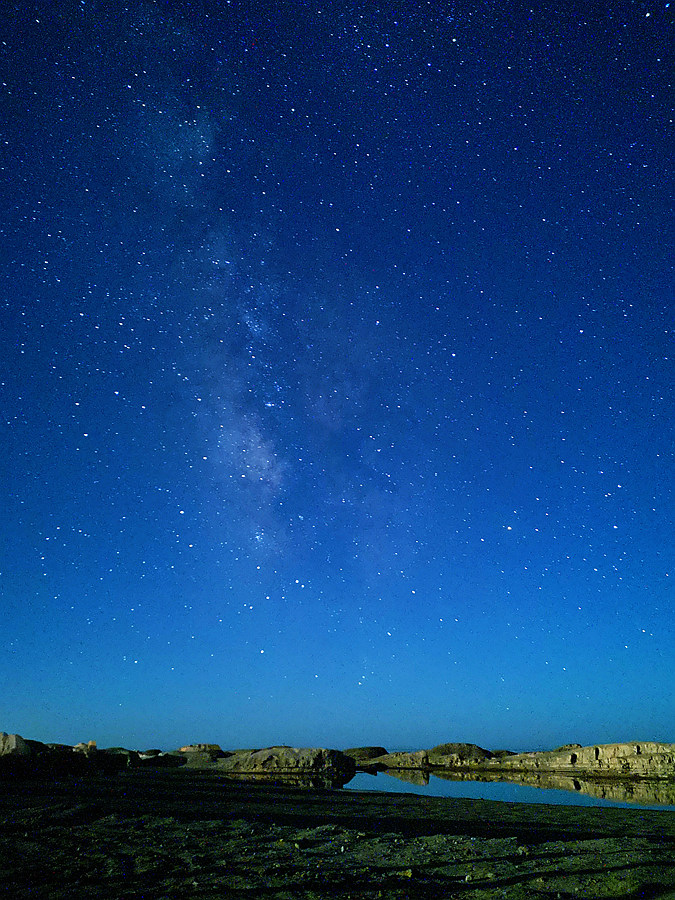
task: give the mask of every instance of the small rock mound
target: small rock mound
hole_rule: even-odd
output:
[[[347,756],[353,759],[357,765],[362,762],[366,762],[375,758],[386,755],[388,751],[384,747],[372,746],[351,748],[341,751]]]
[[[371,764],[381,765],[389,769],[422,769],[428,766],[429,762],[427,751],[421,750],[410,752],[406,751],[392,752],[370,760]]]
[[[355,761],[337,750],[320,748],[294,748],[293,747],[271,747],[254,751],[238,751],[225,758],[218,761],[218,770],[236,773],[288,773],[299,774],[303,773],[330,772],[352,778],[355,771]]]
[[[429,762],[433,765],[444,766],[456,766],[464,764],[473,764],[494,757],[492,752],[472,743],[445,743],[436,746],[428,751]]]

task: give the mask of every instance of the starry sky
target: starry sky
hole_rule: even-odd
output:
[[[671,5],[663,2],[565,3],[336,0],[182,0],[31,0],[4,4],[1,30],[0,405],[0,729],[41,740],[171,748],[196,740],[232,748],[264,745],[427,747],[448,740],[519,749],[634,739],[675,740],[673,289]]]

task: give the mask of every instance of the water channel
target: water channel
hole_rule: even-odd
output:
[[[376,775],[359,773],[343,787],[347,790],[397,792],[429,796],[527,803],[534,803],[675,811],[675,781],[655,782],[636,781],[628,782],[612,781],[608,784],[584,782],[582,786],[568,778],[559,780],[565,787],[538,787],[505,781],[456,780],[431,775],[427,777],[417,772],[409,774],[417,783],[411,783],[398,777],[381,772]],[[596,794],[611,793],[611,799]],[[591,789],[594,793],[584,793],[583,787]]]

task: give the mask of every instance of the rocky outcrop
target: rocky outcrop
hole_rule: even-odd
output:
[[[181,747],[179,750],[173,752],[172,755],[181,758],[183,764],[192,769],[198,769],[213,768],[218,760],[230,755],[229,753],[224,753],[220,745],[208,743],[196,743]]]
[[[502,773],[510,779],[513,772],[547,772],[553,774],[569,774],[574,777],[639,778],[662,778],[675,779],[675,744],[654,742],[629,742],[582,747],[578,744],[569,744],[551,751],[538,751],[523,753],[513,753],[509,751],[492,752],[474,744],[466,743],[445,743],[424,751],[391,753],[368,758],[368,765],[388,769],[411,769],[430,770],[439,775],[442,771],[475,773],[476,778],[485,773]]]
[[[80,742],[72,747],[73,751],[85,754],[88,757],[94,757],[97,753],[97,743],[93,740],[86,742]]]
[[[98,751],[92,762],[93,768],[102,772],[108,772],[121,771],[125,769],[152,768],[175,768],[185,765],[185,757],[179,754],[167,753],[157,749],[146,750],[141,752],[120,747],[115,747]]]
[[[83,774],[91,769],[90,759],[86,753],[75,752],[72,745],[45,744],[38,741],[26,739],[17,734],[0,733],[0,774],[25,776],[38,775],[60,775]]]
[[[238,780],[261,781],[275,781],[307,787],[333,788],[342,786],[353,777],[357,768],[354,760],[337,750],[321,748],[294,748],[286,746],[277,746],[255,750],[240,750],[223,754],[220,758],[210,761],[207,766],[195,766],[188,757],[187,765],[191,768],[205,768]]]
[[[217,758],[224,755],[220,745],[212,743],[195,743],[181,747],[178,752],[183,753],[204,753],[208,754],[213,758]]]
[[[242,774],[272,773],[279,774],[325,773],[350,778],[356,773],[354,760],[337,750],[321,748],[296,748],[284,746],[278,746],[258,750],[244,751],[236,751],[217,761],[218,771]]]
[[[141,766],[141,754],[137,751],[121,747],[112,747],[101,751],[101,753],[108,762],[111,769],[116,768],[120,770],[127,768],[136,768]]]
[[[483,749],[477,745],[469,743],[446,743],[437,746],[427,751],[429,764],[433,766],[450,767],[469,766],[476,765],[494,757],[491,751]]]
[[[600,776],[660,778],[675,778],[675,744],[654,742],[631,742],[589,746],[585,747],[573,746],[552,751],[524,753],[500,759],[497,765],[505,770],[535,771],[539,770],[571,774],[585,772]]]
[[[491,751],[471,743],[444,743],[427,750],[386,753],[385,748],[376,746],[356,747],[343,752],[331,749],[276,746],[260,749],[225,751],[218,744],[193,743],[167,754],[157,749],[141,752],[122,748],[98,749],[94,740],[74,745],[46,744],[0,731],[0,774],[45,774],[57,776],[66,774],[107,773],[145,766],[185,766],[190,769],[208,770],[232,777],[270,778],[305,783],[340,786],[352,778],[357,767],[363,771],[375,771],[435,773],[439,776],[466,773],[468,777],[525,781],[525,776],[568,776],[576,783],[612,779],[659,779],[675,782],[675,743],[629,742],[586,746],[567,744],[554,750],[519,753]]]
[[[81,742],[74,745],[47,743],[25,739],[20,736],[0,733],[0,775],[7,775],[62,777],[60,776],[95,774],[106,775],[118,773],[127,769],[149,766],[162,767],[175,767],[185,764],[185,757],[166,754],[159,750],[141,752],[120,747],[98,749],[95,741]]]
[[[389,754],[370,761],[391,768],[424,768],[484,772],[545,772],[576,775],[586,773],[593,776],[608,777],[675,778],[675,744],[652,742],[629,742],[582,747],[577,744],[570,744],[551,751],[539,751],[512,754],[507,752],[493,753],[474,744],[460,743],[441,744],[427,751],[404,754]]]
[[[9,734],[4,732],[0,732],[0,757],[21,757],[23,758],[31,756],[31,750],[27,742],[19,734]]]
[[[362,763],[367,763],[378,757],[387,755],[387,751],[384,747],[374,746],[361,747],[351,748],[341,751],[347,756],[352,758],[356,762],[357,766]]]
[[[394,752],[370,759],[368,764],[375,765],[380,765],[388,769],[415,769],[426,768],[430,765],[427,751],[421,749],[420,751],[408,752],[404,751],[398,752]]]

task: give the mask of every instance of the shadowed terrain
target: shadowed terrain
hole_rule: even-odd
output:
[[[611,897],[675,897],[675,816],[666,812],[531,805],[341,791],[313,791],[270,784],[239,784],[209,773],[158,770],[55,780],[8,778],[0,786],[0,893],[65,899],[76,888],[93,897],[127,898],[216,897],[474,898]]]

